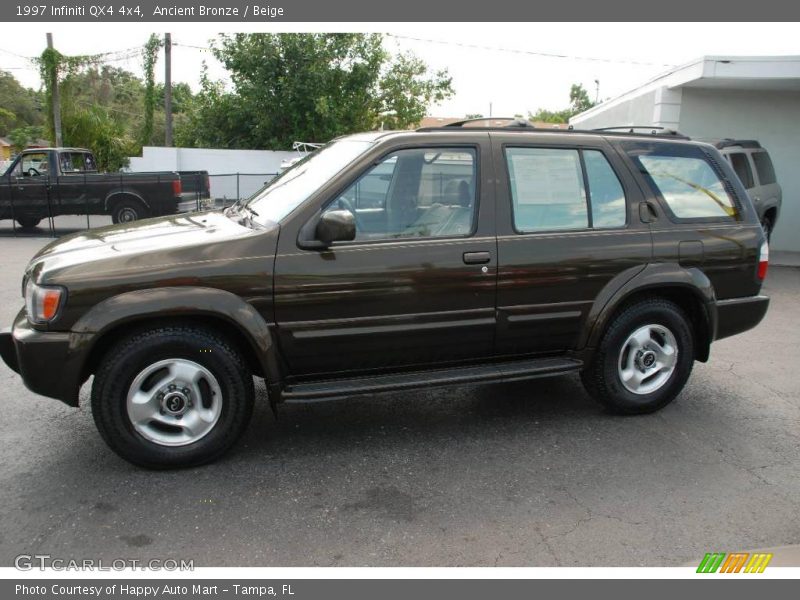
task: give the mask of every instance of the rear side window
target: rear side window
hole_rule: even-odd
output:
[[[600,151],[586,150],[583,154],[587,177],[591,207],[592,226],[596,228],[615,227],[624,226],[626,221],[626,202],[624,192],[620,181],[605,157]]]
[[[747,190],[754,188],[754,182],[752,170],[746,154],[740,152],[730,154],[731,165],[742,183]]]
[[[626,219],[626,204],[622,185],[606,159],[601,152],[592,150],[580,151],[576,149],[530,148],[506,148],[506,158],[510,180],[514,225],[518,232],[529,232],[597,227],[615,227],[624,226]],[[586,168],[585,178],[582,163]]]
[[[767,152],[754,152],[752,155],[755,165],[760,185],[768,185],[776,183],[776,176],[770,156]]]
[[[639,143],[627,143],[625,146],[629,154],[656,193],[660,194],[674,216],[681,219],[723,219],[738,218],[738,209],[724,182],[703,150],[696,146],[671,144]]]

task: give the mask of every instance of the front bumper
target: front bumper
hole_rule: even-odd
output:
[[[71,406],[77,406],[79,387],[83,383],[82,372],[86,335],[69,332],[49,332],[33,329],[28,322],[24,310],[17,315],[12,329],[5,329],[0,332],[0,356],[11,369],[20,374],[26,387],[35,393],[60,400]]]
[[[716,328],[714,339],[718,340],[738,334],[753,328],[760,323],[767,311],[770,299],[766,296],[760,295],[722,300],[717,300],[715,304],[716,310]]]

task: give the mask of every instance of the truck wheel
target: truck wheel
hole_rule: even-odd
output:
[[[656,411],[671,402],[683,388],[692,370],[694,359],[693,336],[688,317],[675,303],[662,299],[652,299],[629,306],[616,317],[606,331],[592,361],[582,373],[582,381],[590,395],[612,412],[623,414],[642,414]]]
[[[214,460],[230,448],[242,434],[252,414],[254,393],[252,375],[246,368],[246,362],[237,349],[212,332],[189,326],[174,326],[145,331],[122,340],[110,349],[98,367],[93,384],[91,398],[93,417],[103,439],[118,455],[134,464],[153,469],[194,466]]]
[[[22,228],[27,229],[35,228],[41,221],[41,218],[29,217],[18,217],[16,220]]]
[[[136,221],[145,218],[149,216],[149,211],[142,203],[137,200],[131,199],[125,199],[114,204],[112,212],[112,222],[116,224],[121,223],[126,223]]]

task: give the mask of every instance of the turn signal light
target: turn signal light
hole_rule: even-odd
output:
[[[29,279],[26,285],[26,289],[25,298],[28,317],[32,322],[39,323],[44,323],[50,321],[56,317],[60,308],[64,294],[64,289],[56,286],[38,286]]]

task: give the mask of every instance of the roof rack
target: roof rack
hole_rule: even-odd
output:
[[[647,137],[656,137],[685,140],[690,140],[691,138],[677,131],[655,126],[630,126],[610,127],[584,130],[576,129],[570,124],[566,129],[537,128],[533,123],[525,119],[504,117],[500,118],[482,118],[466,119],[444,125],[418,128],[415,132],[443,132],[461,128],[476,131],[529,132],[534,131],[549,134],[559,134],[566,135],[573,134],[596,135],[622,135],[642,138]],[[484,126],[473,126],[472,123],[487,122],[492,124]],[[505,122],[501,125],[493,123]],[[636,130],[645,130],[645,133]]]
[[[666,135],[686,137],[678,131],[659,126],[648,126],[626,125],[624,126],[614,126],[599,128],[594,128],[593,131],[609,132],[620,131],[628,133],[637,133],[637,130],[649,131],[651,135]]]
[[[486,122],[488,125],[481,127],[473,127],[476,129],[493,129],[522,128],[531,129],[535,128],[531,122],[523,118],[515,117],[480,117],[476,118],[465,119],[439,126],[418,128],[417,131],[425,131],[468,127],[474,123]]]

